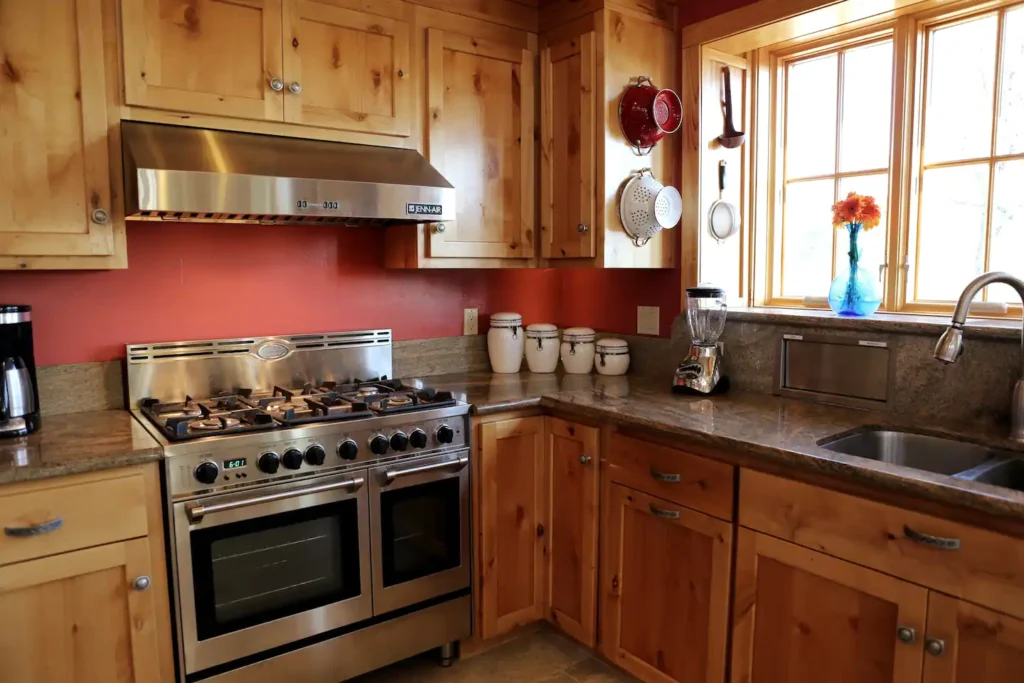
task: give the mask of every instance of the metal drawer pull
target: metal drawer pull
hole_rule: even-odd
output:
[[[327,484],[282,492],[206,506],[197,504],[186,508],[187,515],[191,521],[196,522],[201,521],[205,515],[237,509],[268,502],[278,501],[301,496],[345,488],[352,489],[357,489],[365,483],[365,479],[360,477]]]
[[[961,546],[961,540],[957,538],[945,538],[922,533],[914,530],[905,525],[904,528],[904,533],[906,537],[916,543],[937,549],[946,550],[958,550]]]
[[[652,504],[649,507],[650,511],[654,516],[666,519],[680,519],[680,511],[662,509]]]
[[[945,642],[941,639],[927,638],[925,645],[925,650],[929,655],[937,657],[942,655],[945,651]]]
[[[650,472],[652,478],[657,481],[665,483],[681,483],[681,474],[669,473],[664,473],[657,470],[653,467],[651,467]]]
[[[4,527],[4,534],[9,537],[20,538],[30,537],[50,533],[59,529],[63,523],[63,518],[58,517],[57,519],[26,527]]]
[[[401,470],[390,470],[386,471],[385,476],[386,483],[390,484],[397,478],[409,475],[446,469],[461,470],[469,463],[469,459],[466,455],[457,460],[420,466]]]

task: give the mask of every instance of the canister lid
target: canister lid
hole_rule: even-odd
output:
[[[628,344],[625,340],[617,338],[607,338],[597,341],[596,345],[599,350],[610,352],[628,352]]]
[[[556,325],[548,323],[537,323],[527,326],[526,331],[527,338],[534,338],[549,339],[558,337],[558,329]]]
[[[31,311],[31,305],[0,304],[0,313],[22,313]]]
[[[595,332],[592,328],[582,327],[567,328],[563,333],[563,341],[588,342],[592,342],[595,336]]]
[[[503,312],[493,314],[490,318],[490,326],[497,328],[505,328],[520,327],[522,324],[522,318],[521,314],[512,312]]]

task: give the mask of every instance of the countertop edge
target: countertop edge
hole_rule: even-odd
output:
[[[103,458],[64,463],[50,467],[36,468],[17,468],[8,472],[0,472],[0,486],[33,481],[37,481],[125,467],[163,460],[163,450],[158,445],[156,448],[134,451],[127,454],[121,454]]]

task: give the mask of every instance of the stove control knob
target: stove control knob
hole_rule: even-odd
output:
[[[454,439],[454,430],[450,427],[446,425],[441,425],[436,432],[437,441],[443,444],[451,444]]]
[[[266,452],[261,455],[257,464],[259,470],[267,474],[274,474],[278,471],[280,464],[280,458],[277,453],[271,452]]]
[[[399,431],[392,435],[390,441],[390,445],[393,450],[400,452],[405,451],[409,445],[409,437],[403,432]]]
[[[338,456],[345,460],[355,460],[359,450],[356,442],[351,439],[347,439],[338,446]]]
[[[305,461],[310,465],[318,466],[323,465],[326,459],[326,451],[320,444],[314,444],[307,448],[305,452]]]
[[[389,447],[389,441],[384,435],[378,434],[371,438],[369,444],[371,452],[375,455],[380,456],[387,454]]]
[[[415,448],[420,449],[426,447],[428,440],[427,434],[421,429],[416,428],[410,435],[409,440],[411,445]]]
[[[285,451],[282,457],[282,463],[285,468],[293,470],[297,470],[301,467],[303,460],[303,453],[294,447]]]
[[[194,471],[195,478],[202,484],[210,485],[216,482],[220,471],[219,467],[215,462],[206,461],[199,464]]]

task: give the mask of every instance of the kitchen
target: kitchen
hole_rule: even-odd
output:
[[[1013,681],[1024,664],[1021,322],[1020,170],[1024,164],[1024,7],[1010,0],[774,0],[691,3],[666,0],[51,0],[35,3],[0,1],[0,114],[5,164],[0,245],[0,359],[5,365],[0,471],[0,647],[7,680],[32,681],[492,680],[497,681]],[[851,214],[841,207],[849,192],[869,194]],[[624,104],[647,96],[637,120]]]

